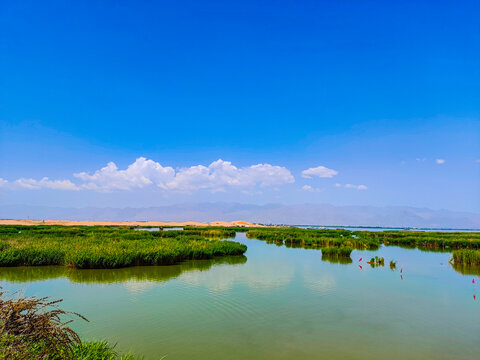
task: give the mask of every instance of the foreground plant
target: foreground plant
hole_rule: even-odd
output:
[[[64,311],[57,306],[62,300],[51,301],[47,298],[25,297],[14,296],[6,299],[6,293],[0,290],[0,359],[11,360],[133,360],[132,355],[120,356],[105,342],[82,343],[79,335],[68,326],[74,319],[63,321],[65,317],[74,317],[89,321],[79,313]]]
[[[23,353],[29,353],[33,351],[43,359],[51,354],[58,354],[73,355],[73,345],[81,345],[81,341],[78,335],[68,326],[73,320],[63,321],[61,317],[68,316],[75,316],[84,320],[89,321],[79,314],[71,312],[67,312],[59,308],[58,305],[62,300],[49,301],[48,298],[27,298],[21,297],[4,299],[5,292],[0,292],[0,333],[2,337],[4,356],[13,358]]]

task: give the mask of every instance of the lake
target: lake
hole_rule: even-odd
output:
[[[391,359],[468,359],[477,358],[480,351],[480,302],[479,281],[472,285],[472,275],[465,275],[453,269],[448,260],[452,255],[447,252],[426,252],[415,249],[382,246],[378,251],[353,251],[351,264],[339,264],[322,261],[321,250],[284,247],[247,239],[243,233],[238,233],[235,240],[247,244],[248,250],[244,256],[185,262],[177,265],[126,268],[115,270],[76,270],[60,267],[0,268],[0,284],[7,291],[20,290],[22,294],[63,298],[62,308],[81,313],[91,322],[75,321],[73,328],[85,339],[106,340],[117,345],[119,351],[131,351],[148,359],[216,359],[370,359],[374,357],[387,357]],[[372,267],[364,262],[374,256],[385,256],[385,267]],[[388,264],[392,259],[397,261],[397,269],[392,271]]]

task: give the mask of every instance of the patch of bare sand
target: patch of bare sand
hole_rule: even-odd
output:
[[[186,222],[171,222],[149,221],[127,221],[123,222],[111,221],[80,221],[58,220],[0,220],[0,225],[52,225],[75,226],[83,225],[90,226],[147,226],[170,227],[197,226],[196,227],[216,226],[227,227],[263,227],[260,225],[243,221],[231,221],[233,222],[216,221],[207,223],[190,221]]]

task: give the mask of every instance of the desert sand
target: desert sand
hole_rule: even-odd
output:
[[[0,220],[0,225],[52,225],[75,226],[83,225],[90,226],[147,226],[170,227],[196,226],[200,227],[211,226],[234,227],[260,227],[261,225],[256,224],[243,221],[236,221],[228,222],[220,221],[208,222],[208,223],[188,221],[189,222],[172,222],[150,221],[126,221],[122,222],[116,221],[81,221],[59,220]]]

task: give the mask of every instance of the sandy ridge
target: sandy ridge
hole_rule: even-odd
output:
[[[256,224],[243,221],[231,221],[233,222],[216,221],[207,223],[190,221],[184,222],[172,222],[150,221],[81,221],[59,220],[0,220],[0,225],[52,225],[75,226],[83,225],[90,226],[151,226],[168,227],[175,226],[173,227],[194,226],[202,227],[211,226],[234,227],[238,226],[243,227],[261,227],[261,225]]]

